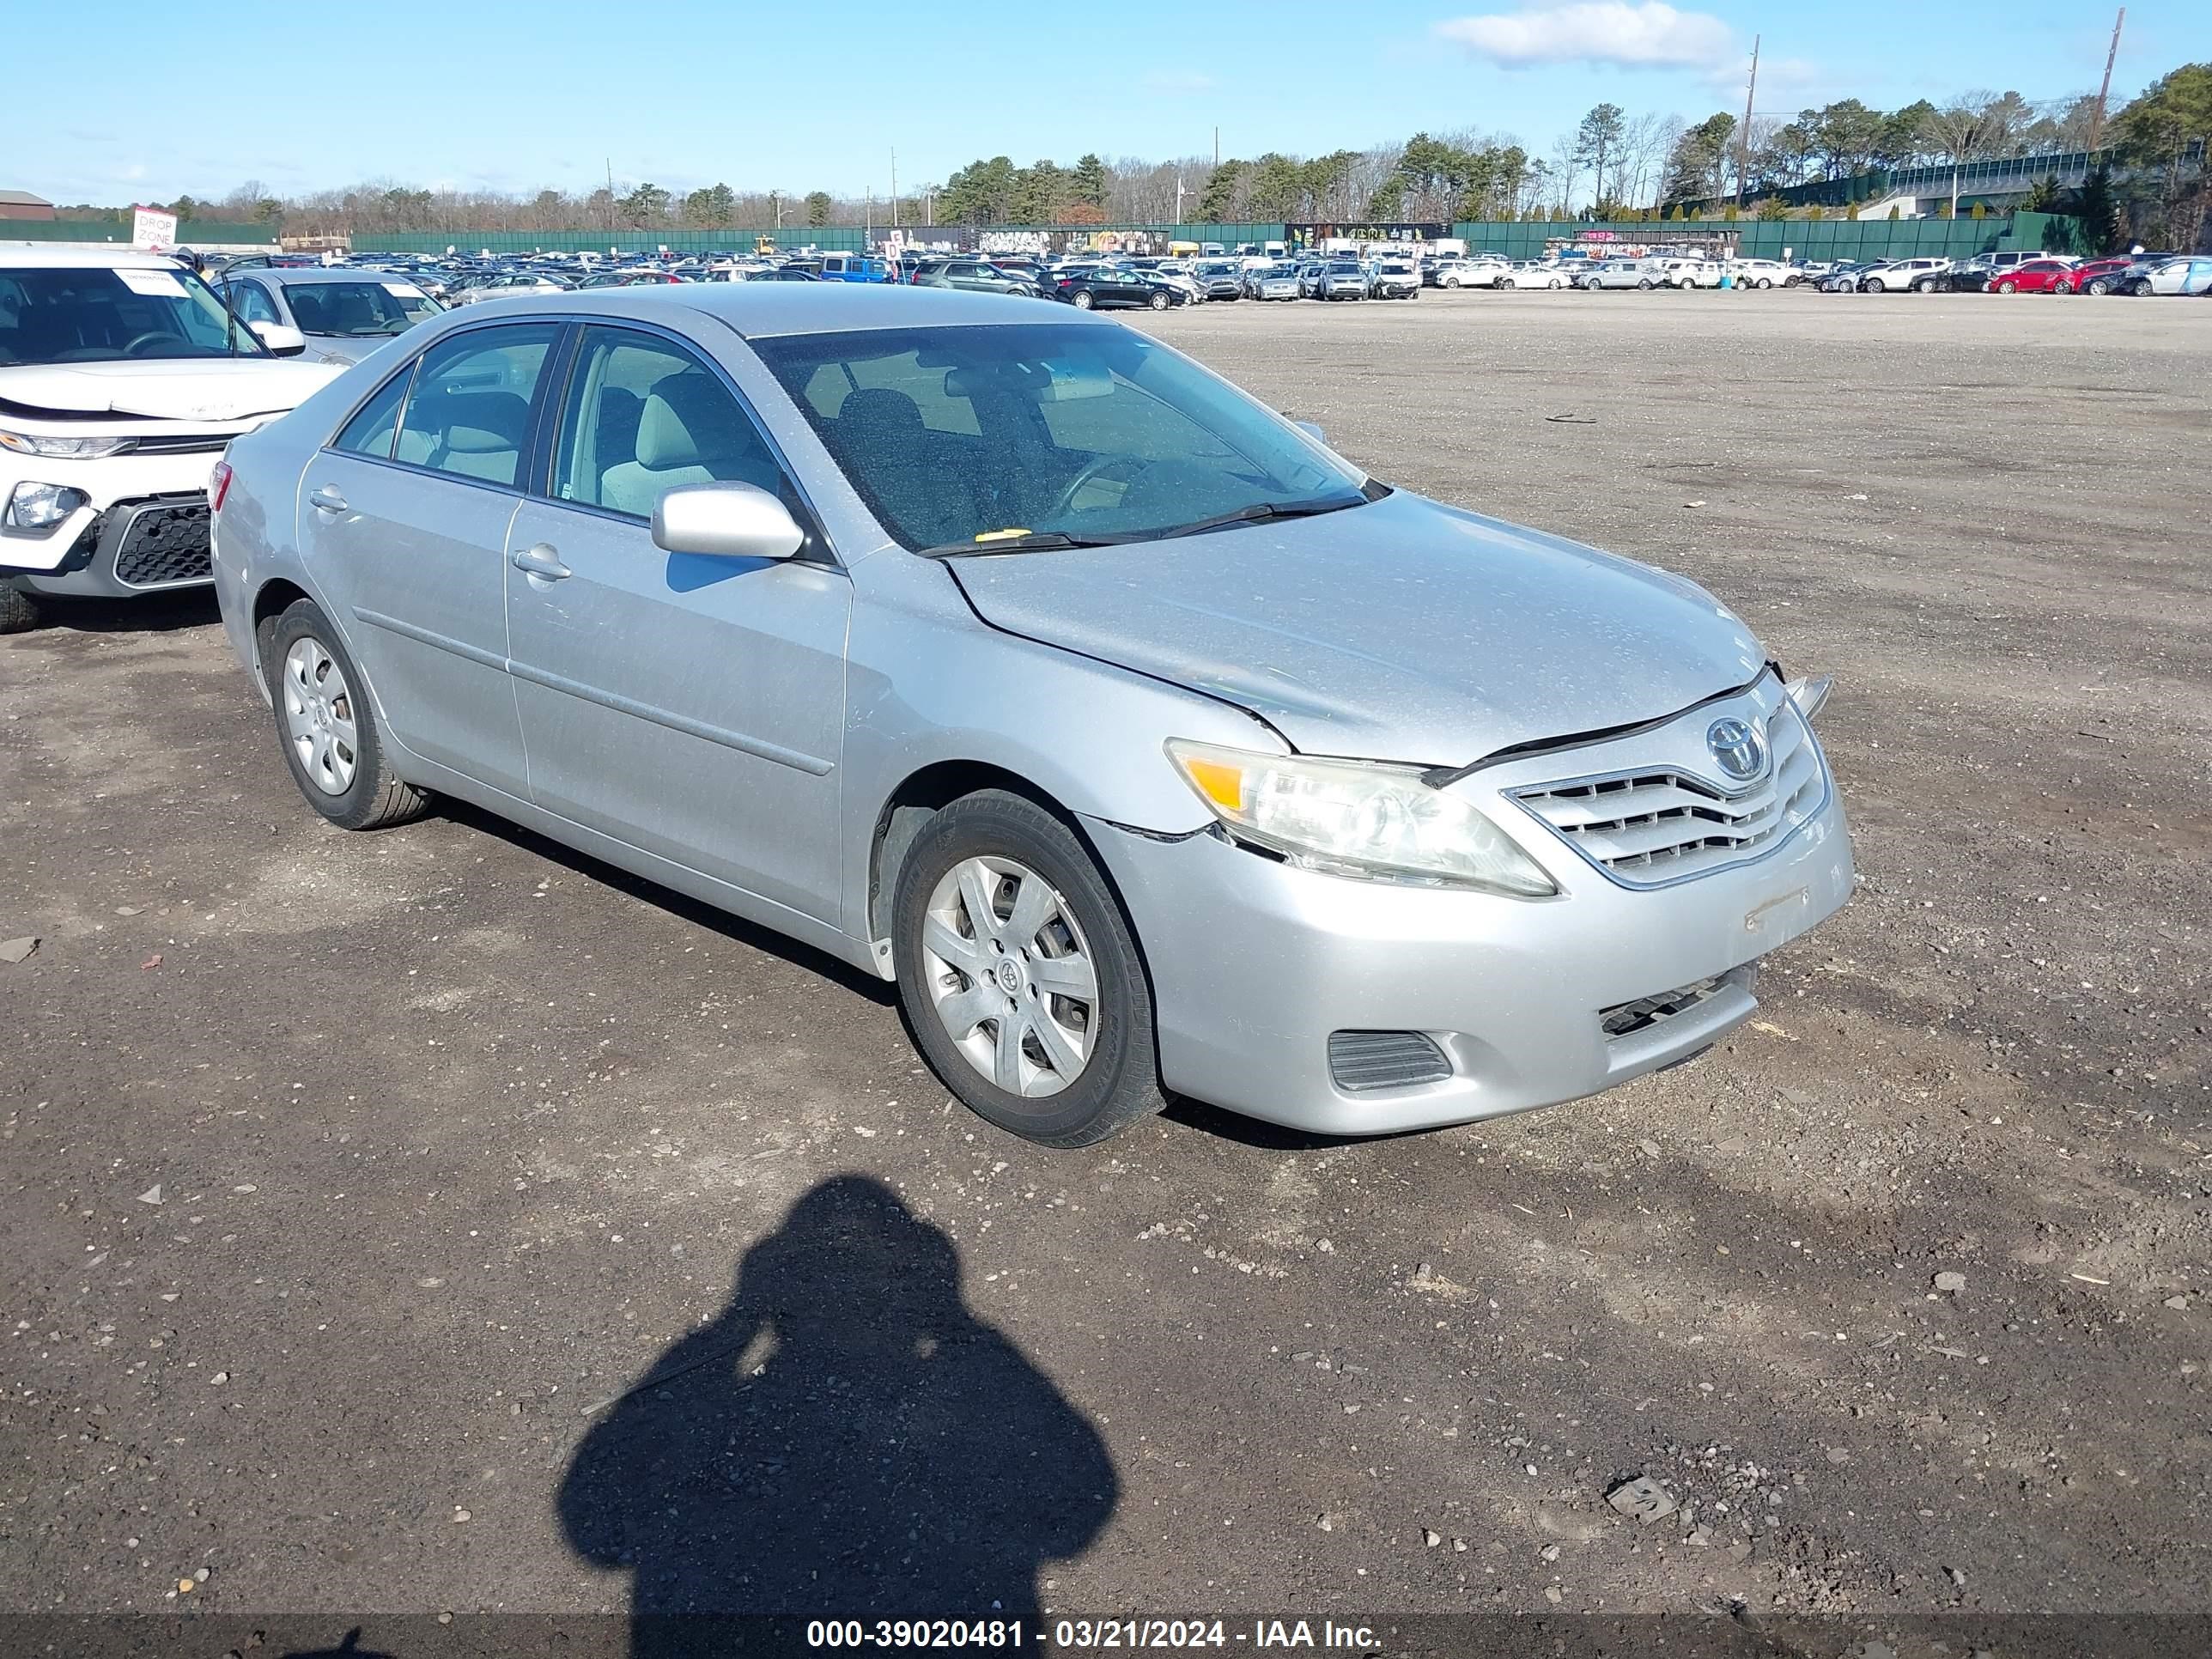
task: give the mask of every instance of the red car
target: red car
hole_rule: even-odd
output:
[[[2018,292],[2072,293],[2076,289],[2076,270],[2070,263],[2058,260],[2039,260],[2027,263],[2003,274],[1988,285],[1994,292],[2008,295]]]
[[[2089,260],[2076,267],[2072,274],[2075,291],[2092,295],[2103,295],[2116,291],[2121,276],[2133,261],[2131,255]]]

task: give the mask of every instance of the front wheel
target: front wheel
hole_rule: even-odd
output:
[[[343,829],[379,829],[410,821],[427,811],[426,796],[391,772],[370,696],[325,613],[311,600],[302,599],[286,610],[267,634],[263,665],[286,764],[305,799],[318,812]]]
[[[1094,308],[1095,301],[1093,297],[1088,291],[1079,290],[1073,296],[1072,302],[1077,308],[1089,310]]]
[[[1916,290],[1923,294],[1932,294],[1937,290],[1937,283],[1933,277],[1920,279],[1915,285]]]
[[[27,631],[36,626],[40,619],[40,609],[36,600],[8,579],[0,577],[0,635]]]
[[[1638,286],[1640,290],[1646,291],[1651,290],[1655,285],[1650,278],[1644,278],[1638,280]]]
[[[1771,278],[1762,277],[1755,283],[1755,287],[1762,290],[1772,289],[1773,283]]]
[[[1061,820],[1028,799],[994,789],[960,799],[929,819],[917,836],[897,876],[895,916],[900,999],[919,1048],[941,1080],[975,1113],[1009,1132],[1045,1146],[1073,1149],[1100,1142],[1161,1107],[1150,988],[1133,937],[1117,902],[1082,844]]]
[[[2017,293],[2018,286],[2016,282],[2008,279],[1998,283],[1996,290],[1999,294],[2008,295]]]
[[[1164,292],[1155,291],[1150,295],[1147,302],[1150,307],[1157,312],[1167,309],[1170,304],[1169,296]]]
[[[2083,286],[2082,292],[2094,296],[2102,296],[2111,292],[2111,285],[2107,279],[2101,277],[2093,279]]]
[[[1883,285],[1877,281],[1869,280],[1860,284],[1859,291],[1863,294],[1871,295],[1883,292]]]
[[[2058,295],[2071,295],[2075,290],[2071,281],[2060,280],[2053,284],[2052,292]]]

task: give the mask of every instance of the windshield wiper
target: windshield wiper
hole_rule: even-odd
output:
[[[1314,516],[1365,503],[1371,498],[1363,492],[1346,497],[1339,496],[1291,502],[1259,502],[1158,533],[1158,539],[1177,538],[1243,524]]]
[[[1124,537],[1076,538],[1055,531],[1000,537],[988,540],[950,543],[917,550],[919,556],[948,559],[1039,550],[1090,548],[1124,544],[1132,538]]]

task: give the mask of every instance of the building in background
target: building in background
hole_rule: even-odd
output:
[[[0,221],[54,221],[58,216],[52,204],[26,191],[0,189]]]

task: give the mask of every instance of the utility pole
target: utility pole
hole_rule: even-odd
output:
[[[1178,170],[1176,185],[1176,204],[1174,216],[1174,222],[1179,226],[1182,222],[1182,208],[1186,192],[1183,178]]]
[[[1213,129],[1213,165],[1217,170],[1220,164],[1219,126],[1216,125]]]
[[[2094,153],[2098,147],[2106,113],[2110,86],[2125,15],[2125,9],[2123,6],[2118,12],[2112,38],[2102,82],[2093,112],[2087,149]]]
[[[896,181],[896,149],[893,146],[890,151],[891,213],[891,228],[896,231],[899,227],[898,193]]]
[[[1739,138],[1738,173],[1736,195],[1737,206],[1740,210],[1743,204],[1749,163],[1750,136],[1755,96],[1756,77],[1761,37],[1755,34],[1743,125]]]
[[[607,214],[608,228],[611,231],[615,227],[616,219],[615,201],[612,185],[611,157],[603,158],[605,164],[607,199],[608,203]]]

